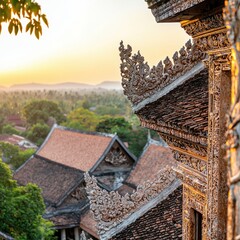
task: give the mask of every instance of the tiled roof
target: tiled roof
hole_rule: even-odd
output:
[[[38,155],[56,162],[62,164],[84,171],[89,171],[93,166],[99,159],[103,154],[109,145],[113,138],[113,136],[94,134],[83,133],[65,129],[60,127],[55,127],[52,131],[48,137],[45,142],[37,153]]]
[[[18,182],[19,184],[24,185],[28,183],[34,183],[38,185],[42,189],[42,193],[45,201],[50,204],[57,204],[65,195],[69,191],[77,184],[78,184],[81,179],[83,175],[82,171],[61,165],[44,159],[39,157],[34,157],[30,159],[15,172],[14,177]]]
[[[136,186],[148,180],[152,180],[156,178],[158,171],[162,169],[167,165],[171,166],[175,164],[175,159],[174,161],[173,155],[169,147],[167,147],[152,143],[150,143],[145,149],[143,153],[137,163],[135,167],[128,178],[127,178],[126,182],[133,184]]]
[[[136,239],[167,240],[173,239],[176,240],[182,240],[182,185],[173,192],[164,200],[154,207],[148,211],[134,222],[130,224],[123,230],[119,233],[110,239],[112,240],[121,240],[125,239],[132,240]]]
[[[20,136],[14,135],[4,134],[0,134],[0,142],[6,142],[14,145],[18,145],[19,142],[23,140],[24,140],[24,138]]]
[[[94,219],[94,218],[90,210],[86,212],[81,218],[80,227],[85,231],[89,233],[96,238],[99,239],[98,232],[96,226],[97,223],[96,222]]]

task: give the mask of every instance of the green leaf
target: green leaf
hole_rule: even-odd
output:
[[[43,15],[41,16],[43,21],[47,27],[49,27],[48,22],[48,21],[45,14],[41,14]]]

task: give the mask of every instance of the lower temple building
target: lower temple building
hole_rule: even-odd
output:
[[[57,232],[58,239],[64,240],[71,239],[79,240],[82,230],[80,227],[81,218],[85,212],[89,210],[89,203],[85,188],[84,172],[88,172],[97,178],[99,186],[107,191],[115,190],[121,186],[123,181],[129,174],[136,161],[136,157],[130,153],[124,144],[116,135],[97,133],[91,133],[81,132],[54,125],[51,131],[45,141],[36,153],[28,160],[15,172],[14,177],[20,185],[25,185],[28,183],[35,183],[41,188],[43,197],[46,205],[46,213],[43,217],[52,221]],[[94,235],[84,233],[86,238],[89,235],[92,239],[96,239]]]
[[[116,191],[107,192],[99,187],[96,178],[92,177],[88,174],[85,174],[86,188],[90,202],[90,210],[83,218],[83,222],[88,222],[84,224],[83,229],[89,232],[94,232],[98,235],[98,239],[106,240],[141,239],[178,239],[182,239],[182,185],[181,181],[177,179],[175,174],[172,170],[177,164],[170,149],[165,142],[149,139],[142,154],[128,177],[124,180],[123,185]],[[85,228],[87,225],[92,227]]]

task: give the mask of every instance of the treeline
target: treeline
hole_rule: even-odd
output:
[[[0,133],[18,134],[23,136],[40,146],[46,137],[54,123],[78,130],[96,132],[117,133],[121,140],[127,143],[131,152],[138,156],[140,155],[147,140],[147,130],[141,127],[137,117],[132,114],[131,107],[128,101],[121,91],[108,90],[100,92],[70,92],[50,91],[4,92],[0,93]],[[14,127],[10,125],[6,118],[12,114],[19,114],[26,122],[26,130],[22,132],[18,132]]]
[[[67,114],[71,111],[79,107],[83,107],[88,109],[93,108],[96,113],[102,115],[108,114],[113,116],[117,115],[128,116],[131,114],[131,109],[129,101],[125,97],[122,93],[122,91],[112,90],[86,91],[68,91],[46,90],[40,91],[18,91],[10,92],[0,91],[0,115],[4,114],[7,115],[19,113],[20,115],[24,106],[33,100],[48,100],[53,101],[58,104],[61,111],[65,114]]]

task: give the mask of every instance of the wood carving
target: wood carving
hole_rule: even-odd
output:
[[[206,199],[203,195],[198,192],[194,190],[192,190],[185,185],[184,184],[183,199],[183,239],[184,239],[188,240],[193,239],[194,234],[192,233],[193,229],[191,217],[191,213],[192,209],[194,209],[201,213],[203,217],[202,227],[203,231],[203,238],[201,239],[206,239],[207,234],[206,229],[207,229],[206,224],[207,217],[205,211]]]
[[[174,181],[175,177],[174,171],[168,165],[164,169],[160,170],[156,179],[152,182],[148,181],[142,185],[138,186],[136,191],[131,194],[132,195],[126,194],[125,196],[121,196],[118,192],[108,192],[102,189],[97,185],[97,181],[95,177],[91,177],[87,172],[85,175],[86,189],[90,203],[90,208],[93,213],[94,217],[97,222],[98,231],[100,235],[104,234],[112,228],[119,224],[131,214],[135,211],[141,206],[158,195],[161,191],[167,187]]]
[[[105,161],[112,164],[113,165],[119,165],[123,164],[127,162],[127,158],[125,154],[121,151],[113,150],[114,151],[108,152],[110,153],[106,156]]]
[[[119,48],[121,61],[122,62],[120,66],[122,79],[122,84],[124,91],[124,93],[133,104],[137,104],[171,83],[176,79],[184,74],[205,58],[205,54],[194,42],[194,44],[189,40],[181,50],[173,55],[173,62],[167,57],[164,61],[160,61],[157,65],[150,68],[148,64],[144,61],[144,57],[139,52],[132,56],[132,47],[128,45],[126,49],[124,46],[122,41]]]
[[[228,228],[227,239],[230,240],[240,239],[240,221],[239,223],[240,215],[240,156],[239,152],[240,126],[240,60],[240,0],[228,0],[226,2],[226,6],[224,10],[224,17],[225,21],[228,31],[229,38],[231,42],[232,46],[232,90],[231,103],[232,105],[228,116],[227,131],[227,142],[226,144],[228,152],[227,151],[228,166],[228,175],[229,177],[228,182],[229,186],[228,205]]]
[[[205,33],[210,30],[212,31],[212,29],[218,29],[223,27],[225,28],[224,20],[222,14],[220,13],[215,15],[214,15],[206,17],[206,18],[195,20],[188,22],[183,22],[181,26],[186,32],[186,33],[194,38],[201,34]]]
[[[187,9],[192,7],[195,5],[200,3],[204,1],[205,0],[170,0],[163,3],[162,2],[164,1],[160,0],[147,0],[149,7],[152,8],[152,12],[157,22],[158,22],[167,18],[172,17],[176,14]],[[160,1],[161,3],[162,4],[155,8],[153,8],[156,4],[157,6]]]
[[[179,152],[175,150],[173,150],[174,156],[175,159],[179,162],[205,175],[207,175],[207,165],[206,161],[202,160],[192,156],[185,154]]]

